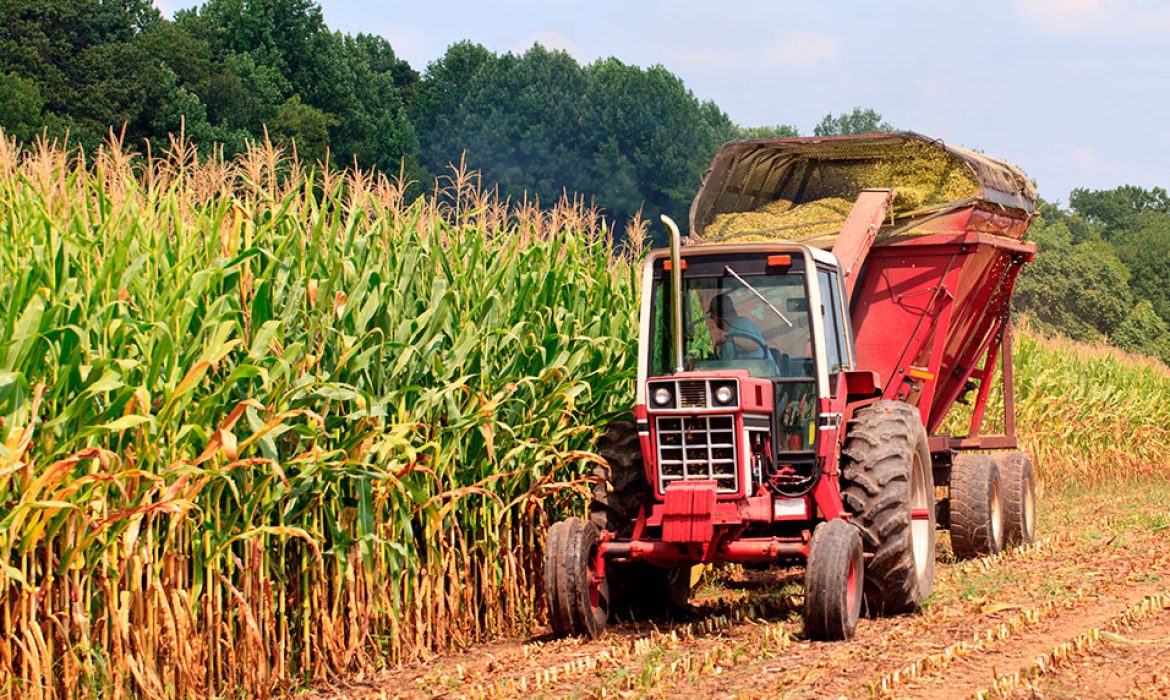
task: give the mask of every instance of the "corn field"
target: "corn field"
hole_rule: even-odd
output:
[[[380,174],[306,166],[262,144],[235,161],[197,155],[179,138],[161,153],[131,157],[115,140],[88,159],[44,142],[23,150],[0,137],[0,323],[0,695],[25,697],[279,695],[305,684],[529,629],[544,615],[538,595],[540,547],[547,521],[581,505],[598,430],[632,403],[637,293],[634,253],[616,254],[595,212],[571,200],[549,209],[498,201],[459,171],[428,196],[406,201],[403,183]],[[1024,329],[1016,338],[1020,430],[1045,480],[1094,482],[1149,473],[1170,447],[1166,367],[1103,350],[1043,340]]]
[[[257,146],[238,161],[198,158],[180,139],[161,155],[131,158],[114,142],[87,160],[44,142],[22,152],[11,142],[0,143],[0,219],[3,223],[0,356],[0,686],[6,696],[144,696],[269,695],[303,683],[527,628],[538,613],[534,588],[546,514],[586,490],[595,428],[628,404],[632,389],[634,267],[616,257],[594,211],[569,201],[550,210],[498,202],[459,173],[432,195],[407,204],[400,182],[375,173],[306,170],[271,147]]]
[[[1015,334],[1014,352],[1017,423],[1022,446],[1036,462],[1038,479],[1056,487],[1076,484],[1088,486],[1162,477],[1170,445],[1170,368],[1155,359],[1130,354],[1108,346],[1092,346],[1064,339],[1045,338],[1030,330],[1026,324]],[[992,389],[984,432],[1002,430],[1002,383],[997,375]]]

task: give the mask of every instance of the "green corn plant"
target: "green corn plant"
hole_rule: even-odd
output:
[[[401,184],[378,174],[305,168],[262,146],[238,161],[199,160],[178,140],[160,157],[134,159],[113,143],[87,163],[45,142],[23,151],[7,141],[0,151],[0,258],[5,282],[0,291],[0,628],[0,689],[21,695],[198,696],[234,691],[265,697],[283,688],[528,628],[541,616],[536,568],[546,520],[581,504],[598,429],[632,399],[635,273],[629,259],[616,257],[595,212],[568,200],[550,210],[498,203],[460,172],[442,189],[408,204]]]

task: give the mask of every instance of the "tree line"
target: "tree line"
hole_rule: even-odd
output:
[[[400,172],[420,184],[450,172],[450,163],[465,162],[504,197],[552,202],[564,194],[581,195],[599,207],[618,227],[638,214],[652,220],[664,212],[684,222],[700,177],[719,145],[731,139],[799,136],[793,125],[738,126],[714,102],[698,100],[679,78],[661,66],[642,68],[609,58],[582,65],[566,53],[535,46],[522,54],[498,54],[472,42],[457,43],[421,72],[397,56],[383,37],[331,31],[313,0],[211,0],[166,19],[149,0],[0,0],[0,126],[7,136],[27,143],[42,134],[93,151],[113,128],[132,147],[166,145],[169,134],[181,131],[205,153],[215,149],[230,157],[262,137],[296,149],[301,158]],[[1017,306],[1043,326],[1082,340],[1102,339],[1170,361],[1170,209],[1165,190],[1124,186],[1111,191],[1074,191],[1067,207],[1044,203],[1032,232],[1042,253],[1021,277]],[[826,135],[893,129],[874,109],[825,116],[812,133]]]
[[[1029,238],[1039,247],[1036,259],[1022,272],[1013,301],[1017,308],[1026,312],[1041,329],[1055,331],[1081,341],[1106,341],[1131,351],[1154,356],[1170,364],[1170,245],[1170,196],[1164,188],[1146,189],[1126,184],[1111,190],[1073,190],[1067,207],[1042,202],[1036,220],[1029,230]]]

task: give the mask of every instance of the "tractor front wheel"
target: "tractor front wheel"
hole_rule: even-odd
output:
[[[958,559],[996,554],[1002,551],[1004,540],[1004,521],[1003,492],[999,470],[995,460],[986,454],[962,454],[954,459],[950,484],[949,513],[952,550]]]
[[[847,640],[853,636],[859,619],[864,587],[864,563],[861,537],[855,527],[841,518],[820,523],[816,528],[811,539],[805,578],[805,599],[804,622],[805,636],[812,640],[827,641]]]
[[[1035,481],[1032,462],[1022,450],[1000,454],[995,457],[1003,485],[1002,496],[1004,515],[1004,537],[1006,546],[1026,545],[1034,542],[1036,527],[1036,504]]]
[[[608,619],[609,597],[605,579],[597,574],[597,557],[600,538],[595,524],[573,517],[552,525],[548,533],[544,556],[544,586],[550,624],[555,636],[582,635],[597,638],[605,628]]]

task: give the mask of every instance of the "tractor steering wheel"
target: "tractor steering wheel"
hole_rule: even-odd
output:
[[[742,358],[742,353],[759,353],[759,359],[767,359],[769,355],[767,346],[763,340],[756,336],[737,331],[726,331],[723,347],[726,348],[728,343],[731,343],[735,346],[737,355],[740,355],[742,359],[750,359],[748,358]],[[756,346],[757,350],[743,350],[739,340],[747,341]]]

